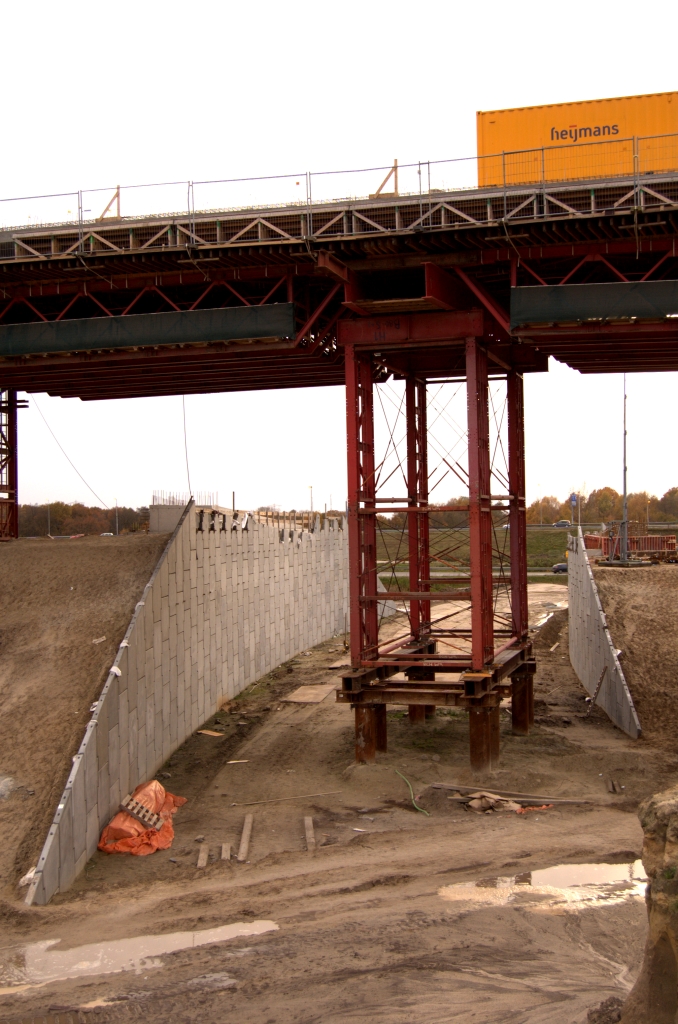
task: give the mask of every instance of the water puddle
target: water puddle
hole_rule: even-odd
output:
[[[442,887],[437,893],[446,901],[472,903],[477,905],[538,904],[550,906],[561,904],[576,908],[604,905],[622,902],[630,898],[644,898],[647,881],[641,859],[631,863],[613,864],[564,864],[511,876],[486,878]]]
[[[11,994],[55,981],[127,971],[140,972],[163,966],[159,956],[176,951],[227,941],[234,938],[258,935],[277,930],[279,926],[273,921],[262,920],[251,922],[241,922],[210,929],[136,937],[86,945],[60,950],[54,948],[62,939],[52,939],[0,951],[0,995]]]

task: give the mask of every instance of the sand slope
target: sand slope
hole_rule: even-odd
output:
[[[678,752],[678,712],[676,705],[678,684],[678,566],[668,565],[644,568],[594,568],[594,574],[615,646],[622,651],[620,659],[641,723],[643,736],[674,752]]]

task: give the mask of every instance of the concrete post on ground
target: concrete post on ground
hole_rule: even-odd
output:
[[[491,714],[494,709],[483,707],[470,707],[469,712],[469,727],[470,759],[471,767],[475,770],[483,771],[491,768],[492,754],[492,739]]]
[[[360,763],[374,763],[376,757],[378,725],[378,706],[365,704],[354,704],[355,714],[355,751],[356,761]],[[385,728],[385,715],[382,727]]]
[[[528,735],[534,720],[533,677],[531,673],[517,672],[511,676],[512,686],[512,731],[514,735]]]

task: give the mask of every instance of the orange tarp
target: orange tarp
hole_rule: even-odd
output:
[[[99,850],[109,853],[128,853],[140,856],[145,856],[153,853],[158,849],[167,849],[172,845],[174,834],[172,817],[176,810],[186,802],[186,798],[171,794],[155,779],[137,787],[132,795],[137,800],[152,811],[162,817],[164,822],[160,830],[146,829],[143,824],[127,813],[122,811],[116,814],[108,825],[103,829],[98,846]]]

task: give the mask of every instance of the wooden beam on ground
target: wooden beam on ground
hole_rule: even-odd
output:
[[[247,860],[253,825],[253,815],[250,813],[245,816],[239,849],[237,857],[237,862],[242,863]]]

